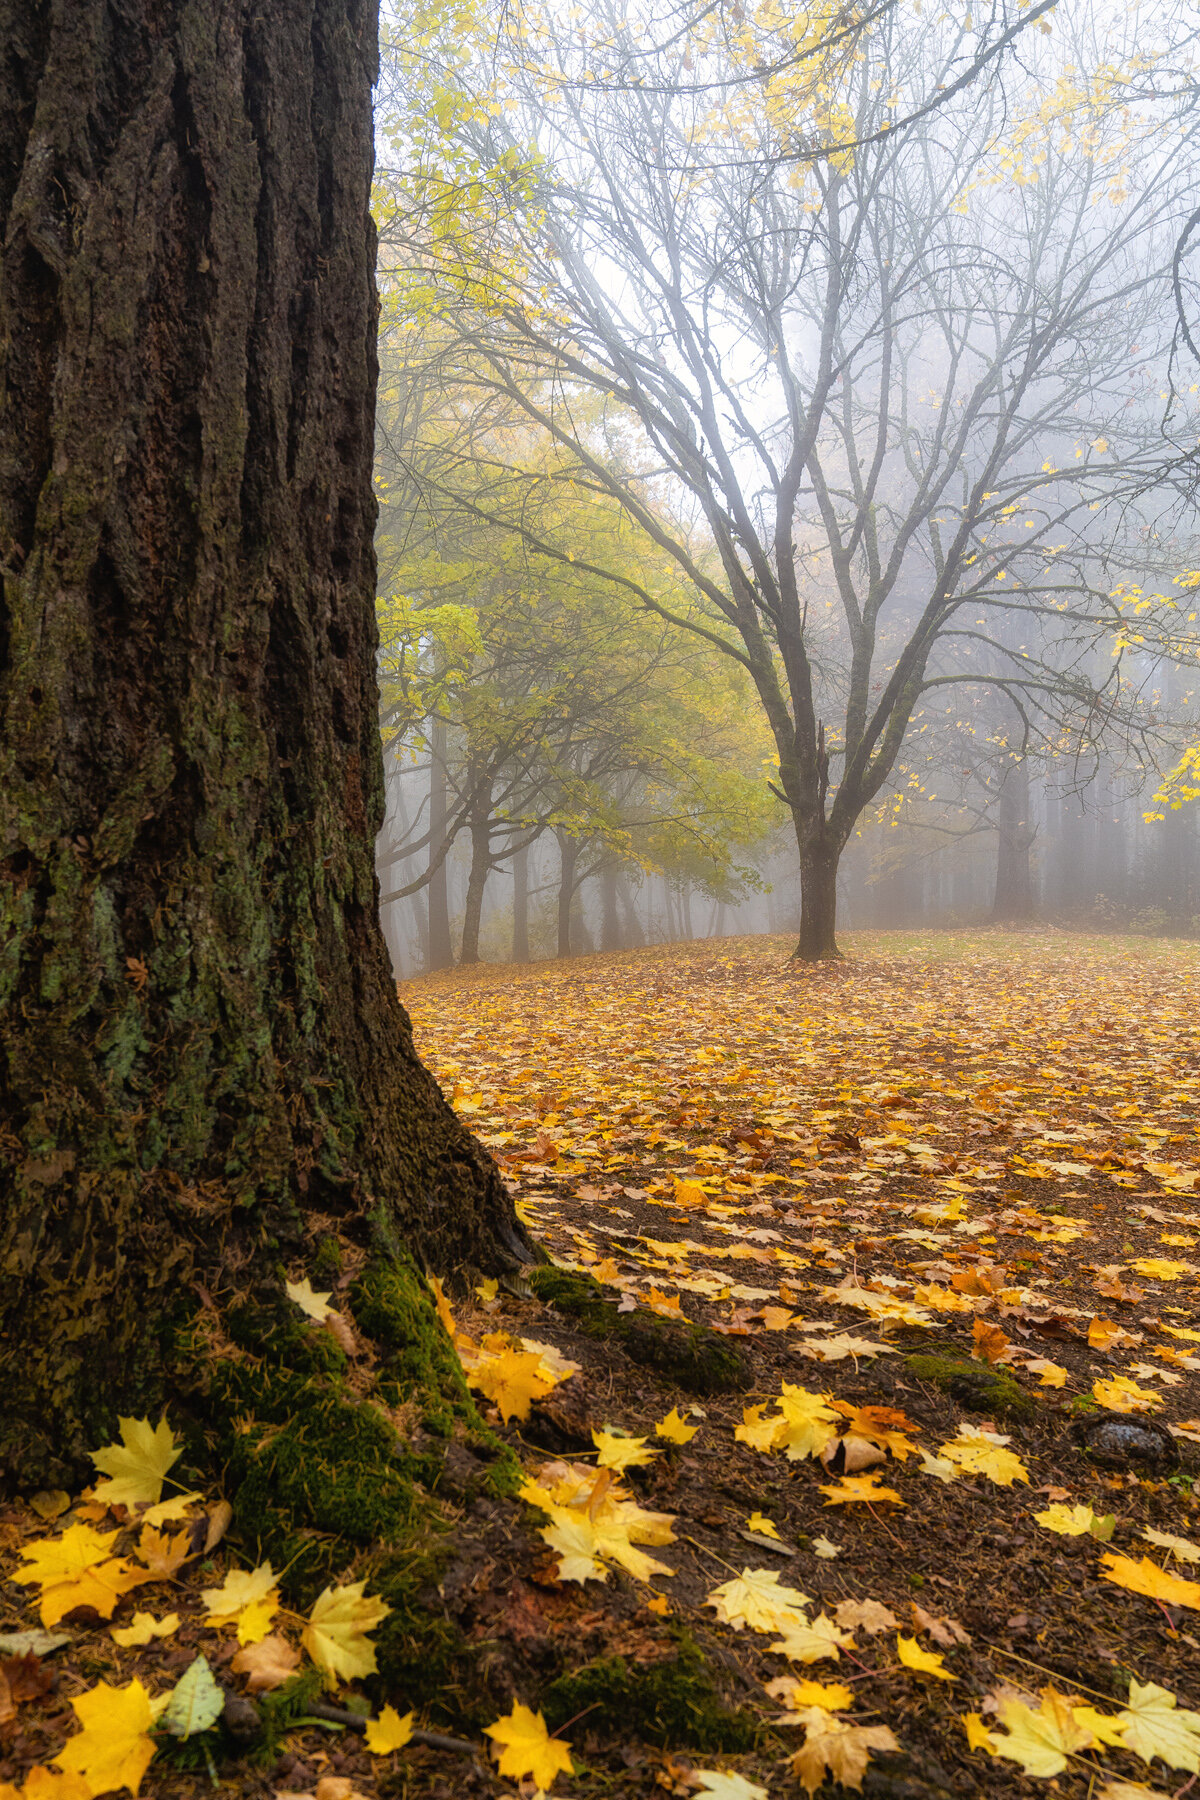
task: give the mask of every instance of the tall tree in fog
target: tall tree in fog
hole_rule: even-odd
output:
[[[793,818],[802,874],[801,957],[834,956],[837,863],[857,820],[889,779],[915,711],[932,686],[987,682],[1020,707],[1039,708],[1065,673],[1071,704],[1094,721],[1111,701],[1092,679],[1090,650],[1121,618],[1108,566],[1128,536],[1114,506],[1150,469],[1152,428],[1146,400],[1170,326],[1170,248],[1196,182],[1177,129],[1150,104],[1128,115],[1116,70],[1146,32],[1131,14],[1100,51],[1086,12],[1071,16],[1072,43],[1027,38],[1022,62],[953,94],[973,40],[965,27],[889,9],[846,52],[805,59],[812,21],[739,8],[655,34],[600,1],[567,28],[531,8],[512,15],[499,70],[442,66],[435,109],[443,131],[410,141],[386,236],[415,302],[458,337],[461,379],[519,401],[556,453],[550,470],[512,482],[575,481],[612,496],[690,581],[701,605],[681,628],[704,631],[749,672],[775,740],[777,792]],[[486,222],[472,238],[440,228],[469,168],[492,171]],[[509,499],[505,511],[539,554],[565,559],[573,551],[527,524]],[[495,106],[458,99],[469,82],[490,84]],[[1037,666],[1025,647],[1037,623]]]

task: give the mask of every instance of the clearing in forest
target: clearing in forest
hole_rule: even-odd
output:
[[[603,1768],[629,1746],[599,1667],[617,1652],[647,1674],[684,1630],[724,1667],[728,1700],[779,1724],[754,1755],[707,1760],[782,1793],[867,1753],[927,1794],[1100,1793],[1106,1780],[1176,1787],[1198,1767],[1199,1737],[1140,1761],[1126,1725],[1107,1734],[1080,1707],[1113,1716],[1158,1683],[1183,1707],[1200,1705],[1200,1251],[1200,954],[1194,946],[1062,934],[851,934],[845,965],[791,965],[784,940],[726,940],[520,968],[492,967],[425,978],[402,988],[422,1054],[504,1168],[526,1218],[558,1267],[534,1273],[534,1300],[480,1289],[454,1320],[485,1394],[491,1332],[549,1341],[580,1369],[502,1427],[521,1447],[551,1555],[504,1596],[532,1638],[572,1637],[583,1677],[561,1688],[552,1724],[594,1707],[566,1732],[578,1760]],[[576,1471],[600,1459],[648,1509],[672,1516],[673,1541],[649,1553],[672,1574],[589,1580],[546,1496],[573,1497],[555,1459]],[[682,1359],[674,1368],[646,1326],[659,1318],[712,1327],[713,1337],[666,1333]],[[723,1346],[737,1352],[742,1374],[726,1387],[697,1364]],[[754,1591],[762,1584],[802,1591],[790,1627]],[[695,1434],[679,1444],[655,1430],[671,1413]],[[656,1771],[688,1793],[688,1760]],[[639,1465],[620,1433],[659,1454]]]

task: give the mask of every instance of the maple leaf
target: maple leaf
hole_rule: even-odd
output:
[[[528,1419],[532,1401],[543,1398],[557,1383],[543,1373],[541,1356],[537,1353],[510,1347],[493,1354],[482,1354],[476,1362],[464,1363],[468,1384],[484,1393],[499,1409],[505,1423],[515,1417],[520,1423]]]
[[[125,1559],[108,1555],[120,1531],[99,1534],[86,1524],[73,1524],[57,1539],[37,1540],[22,1548],[21,1555],[27,1567],[16,1572],[12,1579],[22,1584],[41,1585],[40,1614],[44,1626],[49,1627],[79,1607],[89,1607],[105,1619],[110,1618],[120,1598],[137,1586],[154,1578],[146,1571],[132,1569]]]
[[[833,1402],[834,1408],[847,1419],[847,1430],[842,1442],[855,1438],[886,1451],[903,1463],[917,1448],[904,1433],[917,1429],[903,1412],[897,1409],[881,1406],[857,1406],[844,1402]]]
[[[1118,1716],[1117,1723],[1123,1728],[1125,1745],[1148,1764],[1156,1757],[1171,1767],[1195,1774],[1200,1772],[1200,1713],[1177,1707],[1175,1696],[1154,1682],[1143,1684],[1131,1678],[1128,1707]]]
[[[233,1570],[227,1574],[221,1587],[200,1590],[212,1625],[218,1627],[232,1623],[236,1625],[239,1642],[243,1645],[257,1641],[265,1635],[279,1603],[277,1578],[268,1562],[251,1571]]]
[[[878,1601],[868,1599],[864,1601],[849,1600],[841,1602],[835,1610],[837,1624],[849,1630],[862,1629],[870,1635],[897,1628],[899,1622],[890,1609]]]
[[[118,1418],[118,1425],[122,1442],[89,1453],[92,1461],[107,1479],[97,1482],[94,1490],[95,1498],[108,1506],[120,1505],[131,1508],[160,1501],[164,1477],[183,1452],[163,1418],[155,1429],[147,1419]]]
[[[825,1397],[785,1382],[778,1402],[780,1417],[773,1441],[773,1447],[782,1449],[789,1460],[799,1460],[809,1457],[819,1457],[822,1451],[836,1436],[836,1415],[826,1403]]]
[[[367,1749],[374,1755],[386,1755],[404,1746],[411,1738],[415,1714],[411,1711],[402,1718],[393,1706],[386,1705],[378,1718],[368,1722],[365,1735]]]
[[[994,1753],[1019,1764],[1027,1775],[1046,1780],[1066,1770],[1071,1755],[1090,1746],[1094,1740],[1091,1730],[1079,1722],[1069,1701],[1051,1687],[1041,1689],[1041,1705],[1036,1711],[1020,1700],[1008,1699],[1001,1706],[1001,1718],[1006,1734],[990,1733],[990,1741]]]
[[[818,1707],[831,1713],[851,1707],[854,1701],[853,1691],[846,1685],[838,1683],[823,1683],[811,1680],[799,1680],[791,1676],[782,1676],[765,1684],[766,1694],[781,1701],[794,1712],[802,1707]],[[785,1722],[796,1722],[785,1715]]]
[[[822,1613],[810,1623],[795,1615],[782,1615],[775,1628],[782,1632],[782,1637],[768,1646],[769,1651],[783,1655],[790,1661],[806,1664],[825,1659],[838,1659],[841,1648],[850,1649],[856,1647],[854,1638]]]
[[[155,1721],[150,1696],[137,1678],[121,1690],[103,1682],[70,1701],[82,1728],[52,1760],[63,1770],[84,1778],[92,1794],[99,1795],[120,1788],[128,1788],[136,1796],[146,1770],[156,1751],[150,1734]]]
[[[778,1416],[764,1417],[771,1402],[743,1409],[743,1422],[735,1428],[735,1439],[763,1452],[768,1452],[775,1447],[776,1434],[781,1422]]]
[[[84,1778],[76,1773],[58,1771],[37,1764],[29,1770],[21,1790],[7,1783],[0,1783],[0,1800],[92,1800],[93,1789]]]
[[[1122,1555],[1108,1553],[1102,1558],[1104,1578],[1127,1590],[1162,1602],[1200,1610],[1200,1583],[1188,1581],[1160,1568],[1145,1556],[1138,1563]]]
[[[646,1437],[626,1437],[607,1430],[592,1431],[592,1440],[598,1451],[597,1464],[599,1468],[610,1468],[620,1473],[630,1467],[645,1466],[654,1460],[659,1453],[649,1446]]]
[[[718,1771],[696,1770],[690,1778],[692,1784],[705,1793],[715,1796],[715,1800],[770,1800],[768,1789],[750,1781],[739,1773]]]
[[[889,1728],[882,1726],[865,1727],[848,1724],[816,1706],[802,1711],[799,1720],[806,1728],[805,1744],[790,1760],[790,1768],[811,1796],[828,1776],[843,1786],[861,1791],[862,1780],[873,1750],[898,1752],[900,1744]]]
[[[510,1713],[483,1729],[500,1747],[497,1759],[498,1773],[519,1780],[531,1775],[539,1788],[549,1789],[558,1773],[574,1773],[569,1743],[550,1736],[541,1711],[535,1713],[518,1701],[514,1705]]]
[[[720,1620],[738,1630],[747,1624],[754,1631],[766,1632],[783,1629],[783,1620],[810,1603],[808,1597],[797,1590],[781,1586],[779,1573],[773,1571],[744,1568],[741,1576],[726,1582],[710,1592],[704,1604],[715,1609]]]
[[[248,1691],[252,1694],[271,1691],[289,1679],[300,1663],[300,1654],[279,1634],[271,1634],[237,1652],[231,1661],[230,1668],[235,1673],[246,1675]]]
[[[760,1535],[779,1540],[779,1533],[773,1522],[768,1517],[758,1512],[750,1514],[746,1522],[749,1529]]]
[[[850,1358],[857,1359],[862,1356],[868,1360],[880,1355],[896,1353],[891,1347],[843,1332],[820,1340],[810,1339],[801,1340],[798,1348],[808,1355],[821,1362],[836,1362]]]
[[[355,1680],[375,1672],[377,1667],[375,1649],[366,1636],[392,1609],[377,1596],[366,1596],[364,1581],[334,1588],[326,1587],[313,1606],[302,1634],[302,1642],[313,1662],[328,1676],[336,1680]]]
[[[1093,1383],[1092,1394],[1102,1405],[1112,1410],[1127,1413],[1147,1411],[1163,1404],[1162,1395],[1155,1391],[1143,1388],[1125,1376],[1116,1376],[1109,1380],[1099,1379]]]
[[[671,1442],[681,1445],[688,1443],[698,1432],[699,1426],[688,1425],[679,1413],[677,1408],[673,1408],[669,1414],[655,1425],[655,1434]]]
[[[1066,1368],[1046,1358],[1040,1357],[1025,1357],[1022,1365],[1026,1372],[1039,1375],[1039,1386],[1054,1389],[1063,1388],[1068,1377]]]
[[[993,1364],[1002,1361],[1012,1348],[1012,1343],[1000,1327],[978,1317],[974,1320],[972,1357]]]
[[[995,1751],[991,1736],[980,1715],[972,1712],[959,1716],[966,1730],[968,1746],[971,1750],[983,1749],[994,1755]]]
[[[189,1509],[204,1498],[199,1491],[178,1494],[147,1508],[140,1513],[140,1520],[143,1525],[158,1527],[165,1523],[181,1520],[188,1516]]]
[[[930,1675],[938,1679],[951,1682],[959,1679],[944,1668],[944,1657],[940,1653],[924,1651],[915,1639],[898,1635],[896,1643],[897,1654],[901,1663],[916,1672]]]
[[[156,1638],[162,1638],[173,1635],[179,1628],[180,1620],[177,1613],[171,1613],[158,1620],[146,1612],[136,1611],[128,1627],[111,1627],[112,1640],[123,1648],[144,1646]]]
[[[323,1323],[336,1310],[330,1305],[331,1292],[315,1293],[307,1277],[297,1283],[289,1282],[285,1284],[286,1295],[310,1318],[319,1323]]]
[[[958,1479],[961,1472],[958,1465],[946,1457],[933,1456],[921,1446],[917,1446],[921,1461],[921,1472],[933,1476],[947,1485]]]
[[[892,1489],[879,1485],[880,1478],[876,1476],[846,1476],[838,1485],[821,1485],[818,1490],[826,1496],[825,1505],[833,1505],[887,1501],[897,1505],[904,1505],[901,1496]]]
[[[1028,1483],[1028,1472],[1017,1456],[1005,1448],[1009,1441],[1006,1436],[968,1425],[961,1428],[958,1436],[940,1447],[940,1457],[955,1463],[966,1472],[981,1474],[997,1485],[1010,1487],[1015,1479]]]
[[[1116,1515],[1109,1515],[1104,1518],[1098,1517],[1090,1506],[1082,1505],[1067,1506],[1056,1502],[1043,1511],[1033,1515],[1036,1522],[1045,1529],[1061,1535],[1074,1536],[1090,1534],[1102,1541],[1107,1541],[1111,1537]]]
[[[136,1553],[140,1561],[156,1575],[166,1579],[173,1577],[191,1555],[191,1531],[185,1531],[172,1535],[160,1532],[153,1526],[144,1526],[138,1539]]]
[[[1142,1538],[1156,1546],[1167,1550],[1179,1560],[1189,1564],[1200,1562],[1200,1547],[1188,1540],[1172,1534],[1162,1533],[1151,1527],[1145,1527],[1141,1533]]]

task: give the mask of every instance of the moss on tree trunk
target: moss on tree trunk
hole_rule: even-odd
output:
[[[416,1268],[509,1267],[530,1252],[491,1158],[461,1127],[417,1057],[378,926],[372,848],[384,807],[376,713],[372,462],[376,308],[369,199],[376,22],[372,0],[306,0],[267,8],[239,0],[0,0],[0,864],[0,1380],[0,1475],[24,1487],[70,1480],[120,1412],[185,1411],[196,1451],[225,1457],[234,1480],[260,1501],[272,1545],[307,1534],[325,1560],[403,1528],[445,1431],[477,1428]],[[284,1276],[311,1268],[317,1240],[333,1233],[357,1249],[366,1269],[349,1310],[385,1348],[369,1396],[282,1297]]]

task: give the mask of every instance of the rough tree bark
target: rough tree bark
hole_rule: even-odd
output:
[[[0,1472],[29,1488],[78,1477],[86,1449],[111,1437],[117,1411],[170,1415],[187,1430],[190,1462],[220,1457],[231,1483],[253,1490],[261,1538],[297,1553],[292,1576],[316,1579],[415,1516],[422,1418],[472,1418],[418,1268],[509,1267],[530,1252],[492,1159],[460,1125],[416,1055],[377,921],[372,842],[383,815],[383,776],[376,720],[372,466],[375,314],[370,190],[376,22],[373,0],[124,0],[0,0],[0,860],[0,1383]],[[345,1358],[283,1298],[284,1275],[332,1273],[347,1243],[357,1247],[344,1307],[379,1348],[378,1409],[363,1405],[345,1382]],[[407,1394],[415,1406],[403,1447],[386,1419]],[[287,1427],[304,1411],[303,1458]]]

